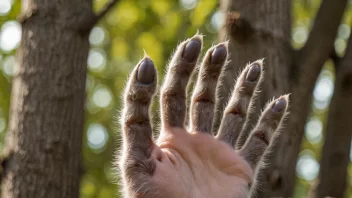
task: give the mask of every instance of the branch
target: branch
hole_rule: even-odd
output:
[[[79,26],[79,31],[83,33],[89,32],[109,11],[121,0],[110,0],[100,12],[96,14],[92,13],[90,13],[90,16],[86,18],[80,27]]]
[[[352,103],[351,105],[352,97],[352,37],[350,37],[348,43],[345,56],[341,61],[337,69],[335,88],[329,112],[326,132],[326,136],[322,152],[322,159],[320,165],[320,169],[318,185],[314,193],[313,197],[344,197],[347,185],[348,166],[349,162],[351,138],[352,138]]]
[[[321,4],[315,19],[313,27],[308,37],[308,39],[305,45],[300,52],[302,58],[299,63],[301,70],[301,75],[309,77],[318,76],[323,65],[325,61],[329,58],[336,36],[338,27],[341,21],[348,0],[323,0]],[[314,78],[304,83],[314,84],[316,79]]]
[[[95,23],[96,23],[106,15],[109,11],[110,10],[121,0],[110,0],[106,5],[96,16]],[[94,23],[93,26],[95,25]]]

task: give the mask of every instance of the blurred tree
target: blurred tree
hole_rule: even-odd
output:
[[[259,1],[224,0],[221,7],[227,15],[225,28],[221,33],[222,39],[230,38],[230,43],[232,66],[227,68],[227,74],[233,74],[248,61],[252,61],[265,57],[266,67],[266,77],[262,87],[262,93],[257,105],[261,108],[271,95],[278,96],[284,93],[292,93],[291,110],[287,124],[267,160],[270,166],[262,167],[259,180],[260,186],[252,193],[257,197],[292,197],[294,188],[296,164],[304,132],[304,126],[309,115],[312,98],[312,93],[317,79],[325,62],[330,58],[334,51],[334,41],[347,4],[347,0],[336,1],[332,0],[323,0],[318,11],[305,45],[297,51],[291,47],[291,1],[287,0],[267,1]],[[330,196],[335,197],[343,197],[346,188],[347,170],[351,142],[352,128],[347,120],[352,120],[348,110],[351,106],[348,101],[352,94],[352,90],[350,52],[347,51],[341,67],[339,63],[335,64],[337,72],[336,89],[327,123],[327,134],[322,155],[320,178],[317,189],[314,193],[318,197]],[[220,98],[227,99],[228,91],[233,85],[234,75],[226,75],[223,86],[219,90]],[[224,107],[222,101],[218,107],[221,111]],[[258,111],[249,116],[256,118]],[[242,139],[246,137],[249,133],[244,133]],[[349,45],[348,50],[352,50]]]
[[[67,197],[78,198],[80,178],[82,172],[81,157],[82,134],[84,118],[84,111],[86,72],[86,61],[88,56],[89,46],[88,38],[90,30],[96,23],[116,1],[109,4],[107,8],[97,15],[92,12],[92,0],[82,0],[58,2],[43,0],[23,0],[22,5],[22,13],[19,19],[22,25],[22,41],[17,54],[19,67],[13,81],[9,128],[6,140],[2,162],[2,197],[7,198],[34,197],[42,198],[47,197],[58,198]]]
[[[312,189],[312,197],[316,197],[316,198],[329,196],[336,197],[344,197],[345,192],[347,185],[348,172],[347,168],[350,161],[349,157],[350,155],[350,147],[352,135],[352,113],[351,115],[352,107],[351,103],[352,99],[352,37],[350,37],[346,51],[345,56],[341,59],[335,56],[335,65],[336,71],[335,90],[332,99],[328,116],[325,142],[323,146],[320,173],[315,188]]]

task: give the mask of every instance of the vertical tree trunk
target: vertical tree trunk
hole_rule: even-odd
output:
[[[290,70],[292,63],[292,51],[290,42],[291,36],[291,0],[257,0],[253,1],[239,0],[230,0],[228,1],[222,1],[222,9],[227,13],[227,20],[225,28],[220,34],[223,39],[230,39],[229,49],[230,48],[231,61],[229,65],[226,69],[226,77],[223,81],[223,85],[219,89],[220,99],[220,104],[225,104],[229,94],[227,90],[231,89],[234,84],[235,74],[249,62],[264,58],[264,66],[265,76],[264,81],[261,86],[261,90],[259,98],[257,98],[255,111],[250,113],[248,126],[240,138],[241,144],[245,140],[252,126],[257,120],[261,109],[273,96],[277,97],[290,91],[290,81],[292,74]],[[264,173],[260,179],[266,183],[268,179]],[[218,106],[218,112],[222,112],[224,106]],[[270,161],[270,164],[275,166],[277,164]],[[261,186],[260,189],[266,188],[268,186]],[[218,113],[217,120],[221,117]],[[233,76],[228,75],[233,73]]]
[[[227,19],[225,28],[220,33],[221,40],[230,39],[229,49],[230,55],[230,62],[227,68],[225,68],[226,78],[222,79],[222,86],[220,86],[218,91],[219,95],[219,104],[214,127],[216,129],[221,119],[221,114],[226,104],[229,94],[228,90],[232,90],[238,71],[242,69],[249,62],[264,58],[264,63],[265,77],[264,82],[261,87],[262,92],[258,101],[256,111],[253,115],[257,114],[266,102],[274,96],[278,96],[289,91],[287,79],[289,78],[289,68],[291,64],[291,47],[290,43],[291,27],[291,4],[290,0],[257,0],[253,1],[239,0],[222,0],[221,5],[222,9],[227,13]],[[258,116],[249,116],[252,123],[257,120]],[[248,133],[239,138],[242,143]],[[248,129],[244,131],[248,132]]]
[[[290,116],[283,130],[273,146],[271,154],[266,157],[271,166],[261,167],[259,177],[260,186],[254,190],[253,194],[257,197],[292,197],[295,180],[295,169],[301,142],[304,132],[304,126],[310,110],[313,89],[317,78],[325,61],[329,58],[337,32],[337,28],[340,23],[347,1],[343,0],[337,2],[333,0],[323,0],[305,46],[297,52],[293,51],[290,44],[291,34],[291,0],[256,0],[252,1],[240,0],[222,0],[223,11],[228,12],[225,30],[220,33],[220,37],[230,39],[231,66],[227,68],[228,72],[225,74],[235,73],[249,61],[253,61],[260,58],[265,58],[264,68],[266,72],[261,94],[257,106],[262,107],[269,97],[276,96],[286,93],[292,93],[291,100]],[[226,75],[223,85],[219,90],[220,98],[220,105],[224,103],[228,94],[227,90],[233,86],[234,76]],[[259,107],[256,112],[250,114],[249,126],[256,119]],[[242,140],[248,135],[248,127],[240,140]],[[222,112],[224,106],[218,106],[218,112]],[[218,113],[217,120],[221,117]]]
[[[81,169],[81,144],[83,129],[86,69],[86,65],[89,47],[88,34],[80,34],[77,28],[86,17],[86,13],[91,13],[92,0],[62,0],[58,1],[46,0],[23,0],[22,31],[22,41],[18,53],[18,72],[13,81],[9,129],[5,149],[5,157],[3,162],[2,189],[2,198],[79,198],[79,181]]]
[[[336,76],[334,93],[329,111],[325,141],[322,152],[322,158],[320,166],[320,171],[317,188],[314,193],[313,197],[319,198],[328,196],[338,198],[343,198],[347,187],[348,165],[350,161],[350,152],[352,133],[352,103],[351,105],[352,97],[352,37],[350,37],[346,51],[346,55],[341,61],[336,63]]]

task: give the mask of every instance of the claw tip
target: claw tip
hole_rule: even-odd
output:
[[[138,68],[137,75],[137,80],[142,83],[145,84],[149,84],[153,82],[154,80],[156,71],[155,70],[153,61],[148,57],[145,57],[140,63]]]
[[[286,110],[287,104],[287,102],[285,97],[283,96],[279,98],[275,101],[275,102],[272,108],[273,110],[277,112],[282,112],[285,108]]]

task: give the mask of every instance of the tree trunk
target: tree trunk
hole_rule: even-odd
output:
[[[260,97],[258,101],[256,111],[253,115],[258,114],[265,103],[274,96],[279,96],[289,90],[287,81],[289,74],[288,68],[291,64],[291,48],[290,44],[291,26],[291,6],[289,0],[264,0],[266,1],[258,0],[248,2],[245,0],[224,0],[220,3],[222,8],[227,14],[227,20],[225,28],[220,33],[221,40],[230,39],[229,47],[230,61],[229,65],[225,68],[226,78],[223,78],[222,85],[218,88],[219,100],[217,111],[216,120],[213,127],[217,129],[220,120],[228,98],[230,94],[227,90],[232,90],[236,76],[241,69],[249,62],[264,58],[264,62],[265,78],[263,84],[262,82]],[[241,143],[244,143],[244,139],[248,134],[248,128],[240,138]],[[257,120],[258,116],[249,116],[251,123]]]
[[[2,198],[75,198],[79,197],[79,180],[81,172],[81,146],[83,129],[86,73],[86,65],[89,47],[88,33],[80,34],[78,27],[88,14],[92,13],[91,8],[92,4],[91,0],[63,0],[59,1],[43,0],[23,0],[22,5],[23,11],[21,20],[22,24],[22,41],[18,53],[18,71],[13,80],[9,129],[5,149],[5,157],[2,164],[3,171],[2,178]]]
[[[320,171],[317,188],[313,196],[317,198],[331,196],[329,197],[343,198],[347,187],[348,165],[350,161],[350,150],[352,134],[352,103],[351,105],[352,97],[352,37],[350,37],[346,51],[346,54],[342,61],[336,63],[336,76],[334,93],[329,111],[325,141],[322,152],[322,159],[320,165]]]
[[[220,100],[220,104],[225,104],[229,94],[227,90],[231,89],[234,84],[235,74],[248,63],[260,59],[264,58],[264,64],[265,78],[260,88],[261,92],[256,100],[255,109],[249,116],[249,122],[240,138],[240,145],[236,146],[242,146],[253,125],[257,120],[261,109],[273,96],[277,97],[290,91],[290,79],[292,75],[290,70],[292,63],[292,51],[290,42],[291,36],[291,2],[288,0],[257,0],[249,2],[245,0],[230,0],[222,2],[222,9],[227,13],[227,20],[225,28],[221,34],[222,39],[230,39],[229,49],[231,57],[229,67],[226,68],[226,76],[221,87],[219,87]],[[222,112],[224,105],[218,107],[218,112]],[[271,178],[262,178],[264,174],[259,177],[264,181]],[[270,160],[270,164],[276,167],[276,163],[274,164]],[[266,186],[261,186],[260,189],[266,188]],[[221,117],[218,113],[217,120]]]
[[[271,154],[266,156],[266,160],[270,165],[259,170],[259,186],[252,193],[258,197],[292,197],[295,180],[295,169],[306,122],[311,108],[312,93],[317,78],[325,61],[329,58],[340,22],[346,5],[346,1],[323,0],[305,46],[297,52],[293,51],[290,43],[291,35],[291,0],[256,0],[252,1],[240,0],[222,0],[222,8],[227,14],[225,29],[220,33],[220,37],[230,39],[231,66],[227,68],[226,77],[223,81],[223,86],[219,88],[220,104],[217,108],[219,112],[222,112],[228,94],[227,90],[232,89],[234,76],[227,75],[231,73],[235,73],[249,61],[253,61],[260,58],[265,58],[265,77],[257,103],[256,107],[263,107],[264,103],[273,96],[277,96],[287,93],[292,93],[291,100],[290,116],[272,148]],[[258,117],[259,108],[255,112],[250,114],[249,127]],[[243,142],[251,128],[247,127],[244,134],[239,138]],[[216,117],[218,122],[220,113]]]

